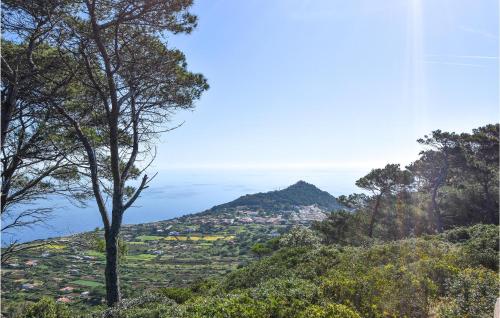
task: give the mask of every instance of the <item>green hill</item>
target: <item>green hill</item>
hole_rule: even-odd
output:
[[[315,186],[304,181],[300,181],[282,190],[271,191],[263,193],[249,194],[227,203],[215,206],[206,212],[211,213],[215,213],[241,207],[246,207],[250,209],[273,211],[295,210],[300,206],[305,206],[316,205],[320,208],[326,211],[330,211],[344,208],[332,195],[325,191],[320,190]]]

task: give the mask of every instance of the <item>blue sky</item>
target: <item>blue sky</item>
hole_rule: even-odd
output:
[[[159,171],[158,177],[125,217],[126,224],[166,219],[188,213],[201,211],[214,205],[230,201],[244,194],[283,188],[302,178],[335,195],[357,192],[354,182],[370,170],[390,162],[406,164],[417,158],[419,148],[415,140],[434,129],[462,132],[498,120],[498,5],[496,0],[250,0],[198,0],[193,10],[199,17],[199,28],[190,36],[172,36],[169,43],[186,53],[190,69],[205,74],[211,86],[192,112],[179,113],[174,119],[175,123],[186,122],[182,127],[163,136],[157,150],[157,157],[151,172]],[[70,207],[57,209],[51,228],[28,229],[16,234],[24,240],[88,231],[102,223],[92,204],[87,210]]]
[[[478,126],[498,121],[498,5],[496,0],[327,0],[240,1],[220,0],[197,1],[192,11],[199,16],[199,27],[192,35],[171,37],[170,44],[186,52],[190,69],[202,73],[208,78],[211,88],[198,103],[195,112],[177,114],[175,122],[187,121],[181,128],[162,137],[154,169],[209,168],[251,168],[268,169],[377,167],[389,162],[408,163],[416,158],[419,149],[415,140],[431,130],[467,131]]]

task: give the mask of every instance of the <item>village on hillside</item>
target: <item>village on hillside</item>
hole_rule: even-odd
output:
[[[216,213],[204,213],[189,215],[170,220],[136,225],[124,225],[121,236],[126,243],[126,252],[121,261],[121,280],[124,293],[127,297],[138,296],[137,292],[159,287],[182,286],[213,275],[222,275],[253,260],[255,256],[251,254],[251,247],[257,242],[264,242],[283,233],[295,225],[306,225],[325,219],[327,210],[316,205],[294,207],[291,211],[273,212],[241,206],[234,208],[226,208]],[[85,233],[33,243],[41,246],[27,251],[10,260],[3,270],[2,301],[6,303],[27,300],[37,300],[43,295],[50,295],[60,302],[80,306],[96,305],[104,302],[105,294],[103,276],[105,256],[93,239],[102,236],[102,231],[97,229],[93,232]]]

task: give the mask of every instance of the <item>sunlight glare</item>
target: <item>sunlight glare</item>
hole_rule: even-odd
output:
[[[423,4],[423,0],[408,0],[407,25],[407,40],[406,95],[406,102],[412,110],[413,120],[415,133],[418,135],[423,131],[428,131],[427,121],[426,88],[425,71],[423,62],[424,58]]]

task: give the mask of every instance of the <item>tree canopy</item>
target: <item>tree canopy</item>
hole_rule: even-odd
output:
[[[120,293],[117,257],[118,239],[124,212],[131,207],[152,179],[144,172],[155,157],[155,140],[161,133],[174,128],[171,124],[173,114],[178,110],[194,108],[194,103],[209,86],[202,75],[188,71],[185,55],[178,50],[170,48],[166,40],[166,34],[189,33],[196,27],[197,18],[189,12],[192,0],[152,1],[104,0],[88,0],[72,2],[55,0],[51,1],[17,2],[8,0],[3,2],[2,16],[6,31],[18,44],[27,46],[26,60],[20,62],[23,69],[36,70],[48,78],[42,82],[43,89],[61,94],[42,94],[47,101],[56,124],[64,128],[77,142],[73,161],[77,162],[77,174],[86,180],[98,207],[104,225],[107,258],[105,271],[108,304],[112,305],[120,300]],[[44,48],[55,55],[57,75],[41,70],[35,58]],[[28,84],[27,93],[39,93],[36,85]],[[6,90],[6,101],[11,100],[7,95],[16,90]],[[7,105],[1,111],[9,113]]]

